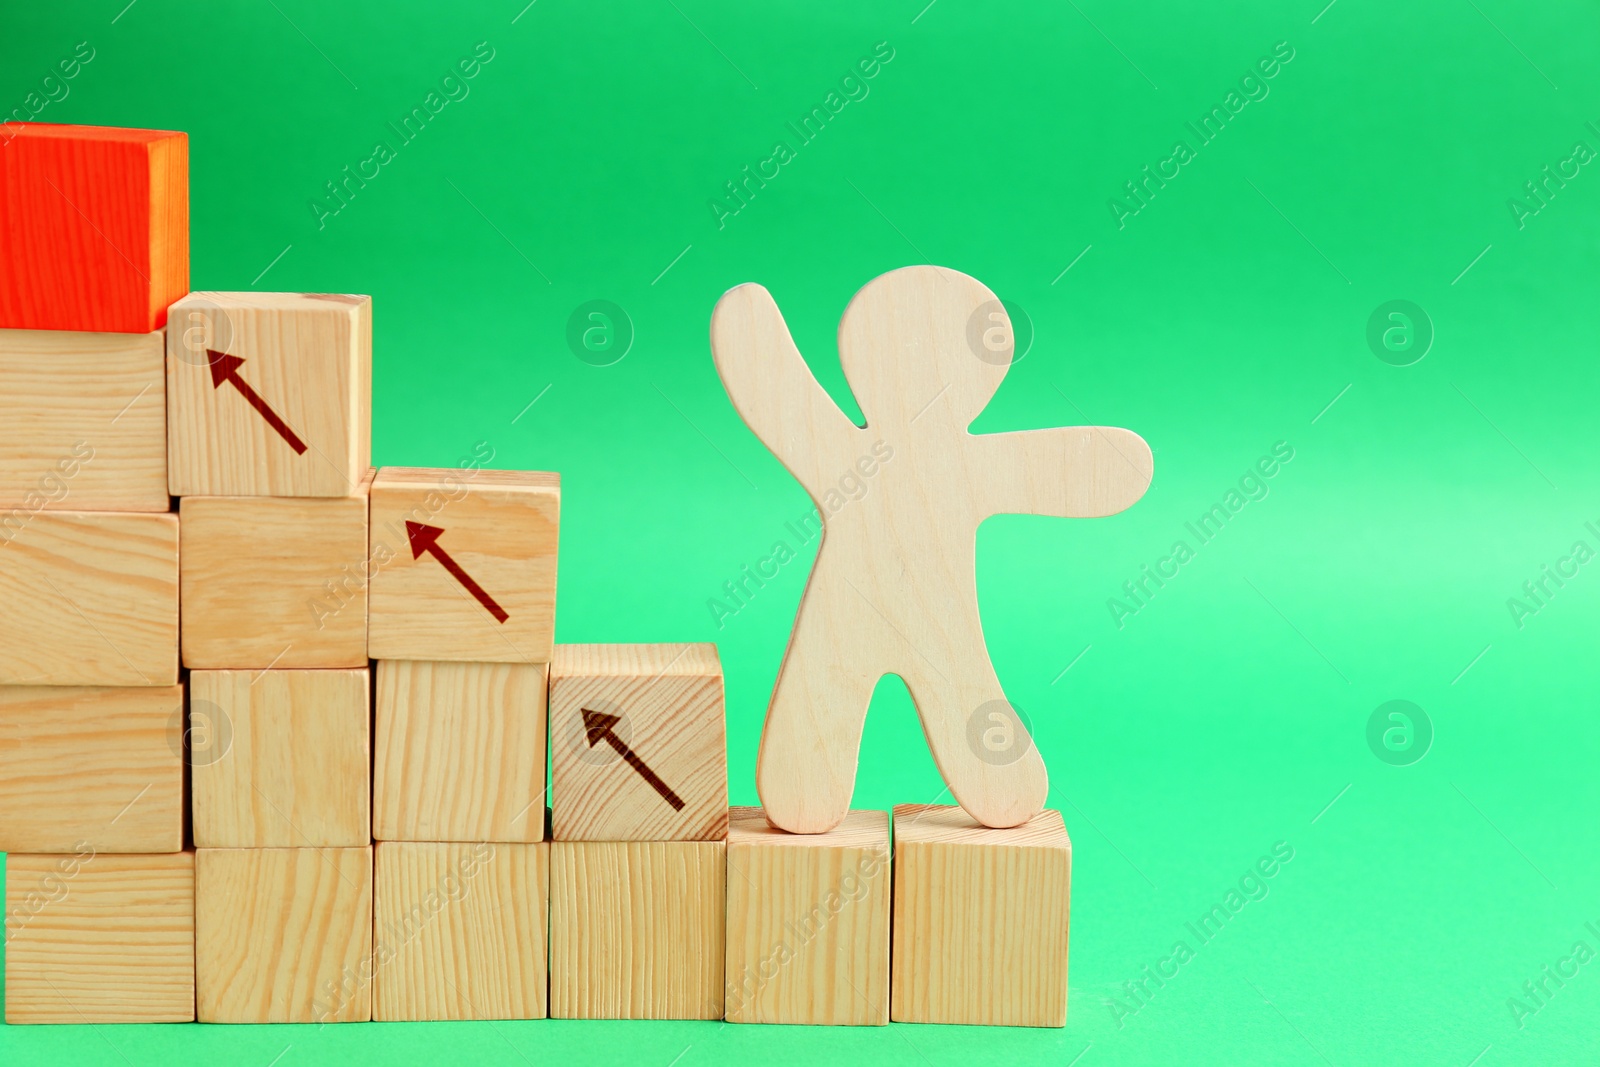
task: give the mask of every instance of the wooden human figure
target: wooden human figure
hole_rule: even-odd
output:
[[[1048,786],[1044,763],[1004,694],[987,655],[974,584],[976,528],[996,512],[1092,518],[1117,513],[1141,498],[1152,478],[1152,454],[1143,439],[1125,428],[1069,427],[974,435],[967,430],[998,388],[1012,359],[1011,325],[995,295],[974,278],[934,266],[911,266],[879,276],[857,292],[841,318],[838,337],[841,365],[867,422],[857,427],[812,376],[768,290],[744,283],[724,294],[713,312],[710,341],[719,375],[742,418],[809,493],[824,518],[823,537],[767,713],[758,766],[758,788],[769,822],[793,833],[825,833],[843,820],[851,800],[864,717],[875,685],[886,672],[898,674],[908,686],[936,762],[956,801],[979,822],[995,828],[1019,825],[1043,808]],[[850,477],[866,485],[865,493],[831,511],[823,499]]]

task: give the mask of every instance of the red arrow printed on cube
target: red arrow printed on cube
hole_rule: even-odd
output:
[[[681,811],[686,803],[653,770],[616,735],[613,728],[620,720],[620,716],[585,708],[581,708],[588,744],[592,748],[602,740],[606,741],[654,790],[676,810]]]
[[[502,624],[509,616],[500,606],[437,542],[445,529],[406,520],[405,526],[414,559],[418,559],[425,552],[429,553]]]
[[[290,446],[298,454],[305,454],[307,446],[256,391],[238,375],[238,371],[245,361],[242,357],[231,355],[208,349],[207,354],[214,388],[220,389],[224,382],[229,382],[260,415]]]

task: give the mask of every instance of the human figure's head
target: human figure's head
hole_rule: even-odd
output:
[[[965,430],[994,395],[1010,366],[1011,326],[995,295],[978,280],[946,268],[907,267],[876,277],[855,294],[841,318],[838,337],[841,366],[869,425],[893,432],[916,418],[918,433],[937,428]],[[910,358],[889,358],[885,345],[911,352]]]

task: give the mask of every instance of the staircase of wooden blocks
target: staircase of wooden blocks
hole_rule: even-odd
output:
[[[1063,1026],[1071,847],[1057,812],[1010,830],[983,829],[954,807],[856,811],[825,835],[775,831],[756,808],[729,808],[722,666],[714,645],[554,645],[560,486],[553,473],[370,467],[372,302],[356,295],[188,292],[187,139],[180,133],[21,125],[0,156],[0,851],[7,852],[5,1014],[7,1023],[280,1022],[596,1018],[870,1025],[907,1021]]]

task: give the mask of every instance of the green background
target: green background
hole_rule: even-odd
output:
[[[863,1057],[882,1064],[1553,1064],[1595,1053],[1600,962],[1589,962],[1521,1026],[1506,1002],[1600,926],[1595,639],[1600,563],[1590,562],[1519,628],[1506,602],[1600,525],[1600,465],[1594,460],[1597,174],[1587,165],[1519,228],[1507,200],[1600,133],[1593,5],[1319,0],[1286,4],[781,3],[347,3],[110,1],[9,7],[0,44],[0,107],[15,107],[82,40],[96,53],[39,120],[184,129],[191,135],[194,288],[368,292],[375,296],[375,461],[451,465],[488,441],[497,467],[558,470],[565,484],[558,636],[563,641],[716,640],[727,670],[731,795],[749,804],[761,721],[809,565],[796,561],[720,629],[706,603],[807,509],[806,495],[740,422],[716,378],[706,341],[709,311],[724,289],[752,279],[770,288],[820,379],[851,413],[833,334],[851,293],[882,271],[924,261],[964,270],[1028,312],[1036,337],[974,429],[990,431],[1090,422],[1136,429],[1155,451],[1155,481],[1143,502],[1108,520],[996,517],[981,528],[978,582],[989,647],[1009,696],[1030,715],[1075,847],[1069,1025],[1062,1031],[900,1026],[872,1030],[569,1022],[317,1027],[4,1027],[0,1061],[152,1064],[223,1057],[244,1067],[350,1062],[795,1063]],[[887,679],[868,714],[855,806],[937,800],[943,789],[902,686]],[[1170,546],[1280,440],[1295,457],[1121,629],[1106,603]],[[1251,104],[1120,229],[1107,204],[1147,164],[1154,165],[1280,41],[1295,53]],[[493,61],[321,229],[309,204],[483,41]],[[596,368],[567,348],[567,317],[591,298],[624,307],[637,337],[620,363]],[[1368,316],[1392,298],[1422,306],[1436,334],[1425,359],[1403,368],[1379,360],[1365,340]],[[1368,749],[1367,718],[1392,698],[1424,708],[1435,736],[1421,761],[1394,767]],[[1280,841],[1295,855],[1209,945],[1186,930]],[[880,41],[895,55],[810,145],[785,126],[819,104]],[[721,229],[708,203],[782,139],[797,156]],[[1181,939],[1195,956],[1143,1003],[1123,988]]]

